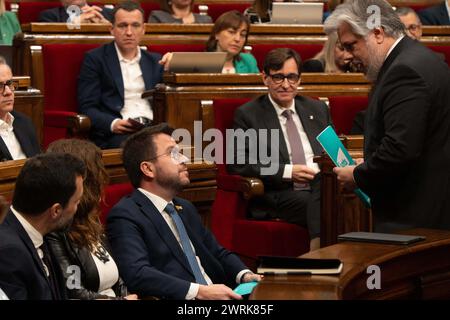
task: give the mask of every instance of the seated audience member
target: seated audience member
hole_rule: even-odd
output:
[[[423,25],[450,25],[450,0],[443,0],[441,4],[419,11],[418,14]]]
[[[10,68],[2,57],[0,57],[0,144],[0,161],[23,159],[40,153],[40,149],[36,134],[35,128],[30,119],[21,113],[13,110],[14,104],[14,92],[18,85],[12,78],[12,73]]]
[[[406,34],[411,38],[419,41],[422,35],[422,24],[419,17],[416,12],[412,9],[408,7],[400,7],[395,11],[399,17],[401,21],[405,26],[406,30]]]
[[[116,5],[114,10],[111,33],[114,37],[114,42],[100,47],[86,53],[80,72],[78,83],[78,101],[80,113],[86,114],[92,121],[90,137],[101,149],[120,147],[121,142],[125,140],[128,134],[135,132],[142,127],[135,124],[137,121],[144,125],[151,123],[154,115],[149,100],[140,98],[145,90],[153,89],[157,83],[162,81],[163,68],[158,63],[160,56],[139,48],[139,43],[145,32],[142,8],[136,3],[132,1],[127,1]],[[136,119],[133,123],[131,119]]]
[[[339,41],[337,33],[333,33],[328,36],[328,39],[325,43],[323,48],[313,59],[307,60],[303,63],[303,72],[319,72],[334,73],[357,72],[361,72],[361,68],[356,64],[353,63],[350,55],[341,45]]]
[[[40,22],[55,22],[80,24],[81,23],[109,23],[112,19],[112,10],[108,8],[101,8],[97,6],[89,6],[85,0],[61,0],[62,6],[45,10],[40,13],[38,20]],[[79,7],[79,13],[75,11],[72,11],[70,6],[75,6]]]
[[[64,139],[53,142],[49,145],[47,153],[67,153],[79,157],[86,166],[86,175],[83,185],[83,194],[72,223],[69,228],[62,231],[51,233],[48,237],[48,242],[58,262],[65,279],[69,299],[91,300],[96,299],[136,299],[137,295],[128,295],[126,287],[120,278],[117,266],[110,252],[99,217],[100,213],[100,201],[104,196],[104,188],[108,182],[108,176],[102,161],[102,154],[100,149],[91,142],[85,140],[69,139]],[[73,269],[72,265],[79,267],[81,277],[79,286],[70,286]]]
[[[271,21],[272,9],[272,2],[290,2],[292,1],[276,0],[254,0],[252,6],[248,8],[244,11],[244,15],[248,17],[249,21],[253,24],[260,23],[267,23]]]
[[[254,217],[258,218],[279,218],[291,223],[307,227],[311,238],[311,250],[317,249],[320,244],[320,170],[317,164],[313,162],[313,157],[321,154],[323,150],[315,137],[332,122],[326,104],[320,101],[297,95],[301,72],[301,59],[296,51],[288,48],[278,48],[269,52],[264,60],[263,80],[268,89],[268,94],[247,103],[237,109],[234,115],[234,129],[263,131],[269,134],[266,141],[259,137],[256,142],[245,141],[245,145],[237,145],[237,158],[246,159],[246,163],[240,165],[237,160],[227,166],[230,173],[250,177],[259,177],[264,183],[265,196],[256,198],[251,204],[251,213],[257,215],[264,207],[264,212],[268,212],[270,217]],[[254,154],[254,145],[267,147],[265,154],[277,157],[268,162],[261,159],[261,152]],[[273,139],[277,139],[275,145],[268,143]],[[279,136],[272,137],[274,129]],[[274,174],[265,172],[270,169]]]
[[[193,13],[192,11],[194,4],[194,0],[161,0],[161,10],[153,10],[150,15],[148,21],[150,23],[178,23],[182,24],[205,23],[212,23],[211,17],[207,15],[202,15],[197,13]]]
[[[206,51],[211,52],[227,52],[227,56],[223,68],[222,73],[259,73],[257,62],[253,55],[249,53],[242,53],[242,51],[247,42],[250,25],[248,20],[243,14],[235,10],[222,14],[216,21],[212,29],[208,40],[206,44]],[[165,70],[169,69],[172,53],[166,53],[159,63],[165,66]]]
[[[17,178],[11,207],[3,223],[0,227],[0,287],[11,300],[60,300],[66,298],[65,289],[65,282],[54,256],[45,237],[48,233],[64,229],[70,224],[76,211],[83,192],[83,178],[85,174],[85,166],[79,158],[66,154],[42,154],[27,160]]]
[[[123,147],[123,163],[131,182],[136,189],[130,196],[125,197],[110,211],[107,221],[107,234],[121,273],[129,289],[141,296],[157,296],[169,299],[242,299],[230,287],[243,282],[258,281],[262,278],[248,270],[238,257],[219,245],[210,231],[203,226],[196,208],[189,202],[175,196],[190,183],[186,164],[187,158],[180,153],[178,145],[171,136],[172,130],[163,124],[152,127],[146,128],[128,138]]]
[[[13,39],[16,34],[21,32],[21,27],[19,22],[15,13],[13,12],[6,11],[5,4],[5,0],[0,0],[0,45],[12,45]]]

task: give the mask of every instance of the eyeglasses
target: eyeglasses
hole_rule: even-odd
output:
[[[295,73],[291,73],[286,75],[279,73],[275,73],[277,74],[269,74],[274,83],[279,84],[283,83],[285,78],[286,79],[287,79],[290,84],[294,84],[297,83],[300,78],[300,75]]]
[[[6,80],[8,81],[1,83],[0,81],[0,94],[2,94],[3,95],[6,89],[6,87],[10,87],[9,88],[13,93],[18,87],[18,83],[16,81],[10,80]]]
[[[172,161],[176,164],[179,164],[187,162],[189,159],[181,153],[179,148],[180,147],[176,146],[169,151],[165,153],[158,155],[152,158],[148,159],[148,161],[151,161],[163,156],[170,156]]]
[[[406,29],[411,32],[411,31],[414,32],[422,27],[422,25],[420,24],[412,24],[408,26],[407,25]]]

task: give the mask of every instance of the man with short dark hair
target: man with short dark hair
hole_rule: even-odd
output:
[[[405,25],[406,33],[409,37],[416,40],[420,40],[420,39],[422,35],[422,24],[419,17],[416,12],[412,9],[408,7],[400,7],[395,11],[404,25]]]
[[[242,299],[230,287],[242,282],[258,281],[262,278],[248,270],[238,257],[218,244],[212,233],[203,226],[196,208],[189,202],[175,196],[190,183],[186,162],[188,159],[180,153],[178,145],[171,136],[173,130],[162,124],[157,126],[146,128],[130,136],[126,141],[123,148],[123,163],[131,182],[136,189],[130,196],[125,197],[111,209],[107,219],[107,234],[121,274],[129,290],[143,296],[155,296],[171,299]]]
[[[32,122],[28,117],[21,113],[13,110],[14,104],[15,91],[18,87],[18,83],[12,79],[12,73],[10,68],[2,57],[0,57],[0,161],[23,159],[40,153],[40,147],[37,138],[35,128]]]
[[[132,1],[128,1],[118,4],[114,9],[112,22],[111,33],[114,37],[114,42],[88,52],[85,57],[80,73],[78,83],[78,103],[80,113],[86,114],[91,120],[91,128],[90,137],[101,149],[118,148],[128,135],[151,123],[153,119],[153,112],[149,101],[140,97],[144,91],[154,88],[156,84],[162,81],[163,68],[158,62],[161,56],[139,48],[139,43],[145,32],[143,11],[139,4]]]
[[[57,262],[48,247],[45,238],[48,233],[66,228],[71,222],[76,211],[83,192],[83,178],[85,174],[85,166],[81,160],[69,154],[43,154],[30,159],[26,162],[17,178],[11,208],[4,222],[0,227],[0,287],[11,300],[56,300],[65,299],[65,284]]]
[[[269,93],[254,100],[242,106],[236,110],[234,118],[234,129],[241,129],[245,132],[249,130],[268,131],[267,141],[262,141],[258,134],[258,148],[267,145],[267,154],[278,154],[278,160],[276,173],[267,175],[262,172],[263,168],[274,165],[274,163],[264,164],[259,155],[255,156],[256,164],[248,160],[245,164],[234,163],[228,165],[229,172],[245,176],[261,178],[264,183],[265,192],[264,196],[256,199],[252,204],[251,213],[262,207],[264,211],[269,213],[271,218],[278,218],[308,228],[311,239],[311,250],[317,249],[319,245],[320,227],[320,178],[318,165],[313,162],[313,157],[322,153],[323,149],[315,138],[326,126],[331,124],[331,119],[327,107],[323,102],[297,95],[301,72],[301,59],[297,52],[288,48],[278,48],[269,52],[265,58],[263,76],[264,83],[268,88]],[[248,142],[237,149],[244,148],[245,159],[251,158]],[[270,145],[273,130],[279,135],[276,145]]]
[[[349,188],[359,187],[371,197],[375,232],[390,232],[412,228],[425,228],[450,229],[450,72],[448,66],[440,57],[417,41],[412,40],[404,35],[404,26],[389,3],[383,0],[357,0],[338,6],[325,23],[325,31],[329,33],[337,31],[342,45],[351,55],[352,59],[362,63],[367,77],[374,82],[364,123],[364,162],[358,165],[334,169],[339,180]]]

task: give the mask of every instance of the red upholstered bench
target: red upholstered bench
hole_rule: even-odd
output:
[[[118,184],[112,184],[107,186],[105,190],[105,199],[101,203],[101,209],[102,213],[100,219],[103,224],[105,224],[107,216],[112,207],[123,197],[133,192],[133,186],[129,183],[120,183]]]
[[[141,0],[140,4],[142,8],[144,11],[144,22],[147,22],[150,15],[151,11],[156,10],[160,10],[160,4],[157,2],[142,2]]]
[[[307,230],[299,226],[281,221],[269,220],[252,220],[247,218],[247,211],[248,201],[245,197],[245,190],[250,190],[247,179],[237,175],[228,175],[225,164],[217,164],[218,169],[216,197],[212,207],[211,226],[213,233],[221,244],[228,249],[237,253],[242,256],[254,259],[260,255],[297,256],[309,251],[309,234]],[[215,127],[223,132],[228,128],[232,128],[234,112],[238,107],[250,99],[217,99],[213,105],[214,111]]]
[[[367,108],[368,104],[368,96],[335,96],[333,97],[329,97],[329,104],[331,117],[336,131],[338,135],[343,134],[347,135],[351,133],[350,132],[352,126],[353,120],[358,112],[363,110]]]

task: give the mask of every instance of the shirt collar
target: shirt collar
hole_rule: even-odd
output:
[[[276,111],[278,116],[280,117],[285,110],[291,110],[293,113],[294,114],[296,113],[295,104],[295,99],[293,99],[289,107],[287,108],[282,107],[275,102],[272,98],[270,94],[268,94],[270,102],[271,102],[274,107]]]
[[[174,204],[172,202],[168,202],[162,198],[142,188],[138,188],[138,190],[146,196],[154,205],[159,212],[162,213],[165,209],[168,203]]]
[[[13,127],[14,117],[9,111],[6,116],[6,121],[5,121],[2,119],[0,119],[0,127],[4,127],[7,126],[7,128],[11,128]]]
[[[394,43],[389,50],[385,58],[385,61],[391,53],[398,44],[405,36],[406,35],[403,35],[399,37]]]
[[[116,42],[114,42],[115,47],[118,57],[119,62],[123,62],[130,63],[139,62],[141,58],[141,51],[139,45],[137,48],[137,55],[133,58],[130,60],[127,59],[123,57],[120,51],[119,47],[118,47]]]
[[[11,210],[16,217],[18,219],[22,226],[25,230],[32,241],[35,248],[38,249],[43,243],[43,237],[41,233],[37,230],[17,211],[11,206]]]

